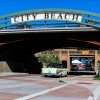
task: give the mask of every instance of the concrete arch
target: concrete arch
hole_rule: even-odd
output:
[[[38,52],[50,49],[58,48],[63,47],[84,47],[94,49],[99,49],[100,47],[100,41],[99,37],[100,27],[100,14],[96,14],[94,13],[81,11],[77,10],[63,9],[45,9],[41,10],[34,10],[16,13],[5,16],[1,16],[0,19],[0,60],[2,61],[6,60],[9,66],[10,64],[11,68],[13,71],[22,72],[28,70],[26,71],[30,73],[33,72],[38,72],[41,70],[37,70],[41,68],[37,68],[32,66],[34,65],[38,66],[39,64],[42,65],[38,62],[37,58],[35,58],[33,54],[37,53]],[[67,14],[67,13],[72,16],[76,15],[75,16],[83,19],[80,21],[71,20],[67,19],[66,20],[61,18],[63,16],[58,16],[62,19],[58,19],[53,17],[55,19],[50,19],[32,20],[28,20],[15,23],[13,23],[11,22],[11,18],[18,16],[18,18],[25,15],[31,14],[35,13],[36,14],[38,13],[43,14],[47,13],[47,16],[49,16],[49,12],[51,15],[52,13],[63,14]],[[51,25],[52,27],[49,26]]]

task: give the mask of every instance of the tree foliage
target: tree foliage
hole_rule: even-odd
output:
[[[50,55],[44,54],[38,54],[37,56],[39,61],[46,65],[49,63],[59,63],[60,62],[58,56],[57,56],[54,54]]]

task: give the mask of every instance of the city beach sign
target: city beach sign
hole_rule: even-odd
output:
[[[22,22],[31,21],[48,20],[60,20],[69,21],[67,20],[72,21],[81,22],[82,18],[82,14],[73,13],[65,12],[60,12],[56,11],[58,12],[54,11],[56,12],[32,12],[34,13],[30,12],[32,13],[27,13],[13,16],[11,18],[11,23],[14,24]]]

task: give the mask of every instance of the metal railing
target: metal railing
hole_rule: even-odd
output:
[[[41,9],[43,10],[39,9],[41,10],[33,10],[22,12],[17,13],[8,15],[6,16],[1,16],[0,19],[0,30],[7,29],[15,29],[30,28],[39,28],[43,27],[41,28],[56,27],[75,27],[88,26],[86,27],[90,26],[88,27],[99,28],[100,30],[100,14],[99,14],[88,12],[78,10],[64,9]],[[18,16],[22,16],[26,14],[29,15],[27,14],[32,14],[35,13],[60,13],[64,14],[63,13],[71,14],[75,15],[74,14],[78,15],[78,14],[82,16],[82,21],[80,22],[72,20],[74,21],[72,21],[67,19],[65,20],[52,20],[48,19],[40,20],[34,21],[36,20],[30,20],[32,21],[28,20],[23,22],[14,23],[14,25],[11,21],[11,18],[14,17]]]

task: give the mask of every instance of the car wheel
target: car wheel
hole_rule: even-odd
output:
[[[62,76],[62,74],[60,74],[59,77],[60,79]]]
[[[43,75],[46,77],[47,77],[47,75]]]
[[[67,74],[64,76],[67,77]]]

